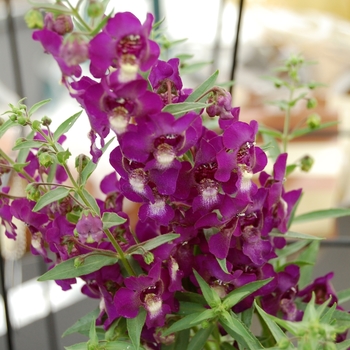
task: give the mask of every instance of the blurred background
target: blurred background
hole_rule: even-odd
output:
[[[168,49],[169,57],[184,53],[194,55],[183,79],[185,87],[196,87],[218,68],[220,72],[218,82],[222,83],[235,79],[233,94],[234,105],[241,107],[241,119],[245,121],[255,119],[262,123],[278,128],[282,127],[283,115],[278,108],[267,104],[268,101],[286,97],[286,91],[276,87],[262,76],[273,75],[273,69],[292,54],[302,54],[306,60],[318,61],[304,72],[306,80],[324,83],[324,87],[316,89],[314,93],[319,102],[316,110],[323,122],[339,121],[338,125],[299,139],[291,144],[289,150],[289,163],[293,162],[305,155],[311,155],[316,161],[310,173],[295,172],[286,185],[289,189],[304,187],[304,196],[297,213],[334,207],[350,207],[350,166],[349,162],[350,138],[350,0],[344,0],[182,0],[172,1],[158,0],[112,0],[111,5],[118,11],[131,11],[143,22],[147,12],[153,12],[158,19],[165,18],[163,28],[169,40],[188,39]],[[8,349],[6,320],[3,299],[0,295],[0,349],[12,350],[31,349],[60,349],[83,339],[75,335],[61,339],[61,334],[80,317],[97,306],[98,302],[81,296],[79,283],[70,292],[63,292],[53,283],[37,283],[36,278],[47,269],[39,258],[28,253],[28,243],[24,234],[15,242],[7,240],[0,231],[2,256],[4,263],[2,296],[7,297],[13,340],[12,349]],[[63,86],[59,85],[60,73],[53,59],[43,53],[42,47],[31,39],[31,30],[27,29],[23,16],[30,7],[26,0],[3,0],[0,5],[0,114],[6,110],[9,103],[16,103],[21,97],[27,97],[27,104],[31,105],[43,99],[52,98],[52,103],[39,112],[50,117],[55,125],[79,110],[79,106],[69,98],[68,93]],[[350,266],[349,245],[323,245],[315,271],[315,277],[335,270],[334,285],[338,291],[350,287],[350,278],[346,266]],[[337,219],[324,220],[296,226],[293,230],[325,237],[330,240],[349,236],[350,218]],[[81,116],[78,124],[80,140],[75,133],[68,146],[72,154],[85,153],[90,144],[85,136],[89,130],[87,119]],[[0,140],[1,147],[11,154],[12,139],[17,136],[15,129]],[[310,112],[297,105],[292,116],[292,125],[296,124]],[[103,159],[103,166],[108,167],[108,159]],[[239,35],[237,36],[238,18],[240,18]]]

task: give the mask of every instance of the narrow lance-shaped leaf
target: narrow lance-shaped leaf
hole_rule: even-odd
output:
[[[194,270],[193,271],[195,276],[203,294],[203,295],[207,302],[209,306],[213,308],[221,304],[221,300],[217,293],[211,288],[210,287],[200,275]]]
[[[40,101],[36,103],[29,109],[28,113],[29,117],[33,115],[37,110],[52,100],[50,99],[45,99],[47,100]]]
[[[136,350],[139,350],[140,346],[140,340],[141,332],[145,322],[147,313],[146,312],[144,308],[140,308],[138,315],[135,318],[127,319],[127,324],[128,334],[133,345]]]
[[[40,197],[33,209],[34,212],[38,211],[43,208],[47,205],[54,202],[62,199],[66,197],[69,193],[71,189],[64,187],[60,186],[56,188],[44,194],[44,195]]]
[[[311,283],[314,264],[315,264],[317,259],[320,243],[320,241],[314,241],[299,255],[298,259],[305,261],[310,263],[310,265],[301,267],[300,270],[299,289],[303,288],[310,283]]]
[[[187,350],[202,350],[204,347],[215,326],[216,325],[212,324],[211,325],[205,328],[200,329],[194,336],[191,340],[187,348]]]
[[[56,280],[79,277],[80,276],[85,275],[98,270],[104,266],[111,265],[117,263],[118,259],[117,257],[98,254],[94,254],[96,253],[90,255],[77,257],[72,258],[62,262],[57,265],[38,278],[38,281]]]
[[[319,210],[303,214],[300,215],[295,217],[293,223],[297,223],[306,222],[323,219],[330,218],[336,218],[350,215],[350,209],[346,208],[333,208],[331,209]]]
[[[53,137],[55,141],[57,141],[61,135],[62,135],[69,131],[81,114],[83,112],[81,111],[72,116],[66,120],[58,127],[54,133]]]
[[[210,104],[203,103],[199,102],[180,102],[182,103],[170,104],[166,105],[163,109],[164,112],[168,112],[174,115],[175,116],[180,116],[190,111],[201,109],[210,106]]]
[[[88,314],[82,317],[70,327],[62,334],[62,338],[68,335],[76,333],[80,333],[82,331],[86,332],[86,331],[90,329],[90,327],[92,320],[96,319],[98,316],[100,312],[98,308],[88,313]]]
[[[321,240],[325,239],[323,237],[319,237],[312,235],[291,231],[289,231],[285,233],[275,232],[271,232],[269,235],[273,237],[279,237],[296,239],[307,240],[309,241],[314,240]]]
[[[193,313],[186,316],[182,318],[174,323],[167,329],[162,332],[162,336],[166,336],[172,333],[176,333],[183,330],[193,327],[197,324],[192,323],[201,313],[201,312],[199,313]]]
[[[232,312],[224,311],[220,316],[219,320],[225,331],[238,341],[238,343],[244,346],[245,348],[250,350],[263,349],[262,345],[259,341],[254,335],[240,319]]]
[[[350,300],[350,288],[348,289],[337,292],[338,302],[340,305],[345,302],[349,300]]]
[[[262,318],[266,324],[269,330],[277,343],[284,339],[289,339],[286,335],[282,330],[264,310],[260,308],[256,301],[255,302],[255,306],[259,314]]]
[[[14,150],[27,149],[34,148],[40,148],[46,142],[42,141],[28,140],[30,141],[24,141],[18,144],[11,149]]]
[[[214,86],[219,73],[219,71],[217,70],[204,82],[197,88],[187,97],[186,102],[193,102],[195,101],[206,92],[212,88]]]
[[[223,301],[223,305],[225,309],[229,309],[231,308],[246,297],[253,293],[254,292],[268,283],[273,279],[271,278],[268,279],[259,281],[252,282],[244,285],[234,290],[227,295]]]
[[[90,207],[94,210],[97,215],[100,215],[100,209],[97,203],[95,198],[84,188],[82,188],[82,191],[83,195],[85,198],[89,203]]]
[[[9,119],[7,120],[1,125],[0,130],[0,138],[4,135],[6,131],[10,129],[10,128],[18,125],[18,123],[17,122],[13,122],[13,121]]]
[[[177,234],[172,234],[171,233],[167,234],[161,235],[138,244],[128,248],[126,251],[127,254],[142,254],[146,251],[152,250],[153,249],[161,245],[169,242],[179,237],[181,235]]]

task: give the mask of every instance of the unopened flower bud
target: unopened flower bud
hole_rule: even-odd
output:
[[[307,99],[307,108],[310,109],[315,108],[317,105],[317,100],[314,98],[311,98]]]
[[[301,163],[300,167],[302,171],[307,172],[309,172],[311,169],[314,163],[314,159],[311,157],[307,155],[301,159]]]
[[[25,16],[24,19],[29,29],[42,29],[44,26],[44,22],[42,13],[38,10],[34,9],[32,9],[28,11]]]
[[[318,114],[314,113],[315,114],[311,114],[307,119],[307,124],[310,129],[315,129],[319,127],[321,123],[321,118]]]
[[[34,120],[32,123],[32,129],[38,131],[41,129],[41,122],[38,120]]]
[[[68,66],[72,66],[80,64],[84,62],[88,59],[88,42],[85,41],[84,38],[78,35],[71,35],[63,44],[60,48],[60,56],[65,62]]]
[[[22,115],[21,115],[17,117],[17,121],[20,125],[24,126],[28,124],[28,118]]]
[[[27,199],[37,202],[40,197],[41,196],[40,191],[37,185],[35,184],[29,183],[31,184],[28,184],[25,190]]]
[[[41,119],[41,121],[44,126],[48,126],[51,125],[52,121],[49,117],[45,116]]]
[[[83,265],[84,263],[84,258],[82,257],[78,257],[74,259],[74,267],[77,268]]]
[[[143,257],[144,257],[144,260],[146,264],[150,265],[154,260],[154,255],[150,252],[149,251],[145,253]]]
[[[99,16],[103,15],[104,7],[102,3],[95,1],[91,1],[87,9],[87,13],[89,17],[94,18],[101,17]]]
[[[9,116],[9,119],[14,122],[17,120],[17,116],[14,114],[13,114]]]
[[[47,168],[53,164],[55,160],[54,156],[46,152],[44,152],[39,155],[39,161],[40,165],[41,165]]]
[[[75,162],[75,167],[80,174],[84,169],[90,160],[91,159],[87,156],[83,154],[80,154],[80,155],[76,157]]]
[[[60,35],[64,35],[68,33],[72,32],[74,27],[73,24],[71,17],[67,15],[61,14],[56,17],[51,13],[47,13],[45,16],[44,23],[45,27],[50,30],[55,32]]]

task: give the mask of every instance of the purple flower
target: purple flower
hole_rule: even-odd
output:
[[[1,192],[0,195],[0,213],[1,223],[5,228],[5,234],[8,238],[12,239],[16,239],[17,234],[16,231],[17,227],[16,226],[12,221],[13,216],[11,212],[10,200],[6,197],[1,195]],[[9,187],[3,187],[2,189],[2,193],[7,194],[9,193],[10,189]]]
[[[152,14],[148,14],[145,22],[142,26],[140,22],[131,12],[125,12],[123,13],[118,13],[113,17],[109,19],[102,32],[97,35],[90,41],[89,54],[91,61],[90,70],[93,75],[98,78],[104,76],[107,69],[111,66],[115,68],[120,68],[119,81],[124,82],[131,81],[136,77],[138,68],[144,71],[148,70],[156,61],[160,52],[158,45],[153,41],[148,39],[152,26],[153,18]]]
[[[79,77],[82,71],[80,65],[68,65],[65,61],[60,55],[60,48],[63,42],[63,38],[58,34],[54,32],[44,28],[45,29],[34,31],[33,34],[33,38],[35,41],[39,41],[42,45],[46,53],[48,53],[52,55],[58,64],[61,70],[63,75],[62,80],[64,81],[66,77],[74,76]]]
[[[156,326],[160,327],[164,325],[166,314],[170,313],[171,309],[170,305],[166,303],[166,297],[168,296],[166,290],[168,282],[165,280],[166,276],[166,270],[162,274],[161,261],[155,263],[148,273],[148,275],[142,275],[138,277],[129,277],[124,280],[125,287],[119,289],[115,294],[114,301],[117,312],[123,317],[129,318],[133,318],[137,316],[140,307],[143,306],[147,312],[146,324],[148,328]]]
[[[87,215],[83,214],[77,224],[76,227],[77,233],[78,231],[80,241],[83,243],[87,242],[88,243],[96,242],[100,242],[104,235],[103,228],[103,224],[100,218],[96,216],[94,216],[90,213]]]
[[[330,272],[324,276],[316,278],[313,282],[298,293],[298,297],[301,297],[303,302],[308,302],[311,300],[312,294],[314,291],[316,299],[315,300],[316,304],[322,304],[330,298],[331,298],[329,305],[330,306],[339,301],[337,297],[336,292],[331,282],[332,277],[333,279],[334,273]]]
[[[180,60],[177,58],[172,58],[167,62],[160,60],[153,66],[149,75],[149,80],[154,90],[161,96],[163,101],[165,105],[171,103],[177,103],[182,87],[182,81],[179,74],[179,68]]]

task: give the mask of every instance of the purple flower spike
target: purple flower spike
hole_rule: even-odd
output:
[[[156,61],[160,52],[159,46],[155,42],[148,39],[152,27],[153,19],[152,15],[148,14],[145,22],[142,26],[140,22],[131,12],[126,12],[122,13],[118,13],[108,21],[106,26],[101,33],[97,35],[90,42],[89,55],[91,59],[90,71],[96,78],[100,78],[104,76],[106,71],[110,66],[122,69],[118,79],[122,82],[126,82],[135,79],[139,67],[143,71],[148,70]]]

